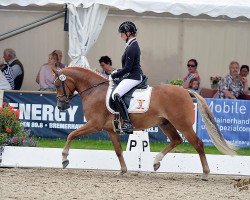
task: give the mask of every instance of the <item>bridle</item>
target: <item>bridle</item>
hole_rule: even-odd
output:
[[[78,94],[74,94],[67,84],[66,82],[67,76],[65,75],[61,72],[60,71],[60,75],[56,78],[55,83],[57,79],[59,79],[61,83],[61,86],[63,90],[63,94],[59,95],[57,95],[57,99],[59,99],[63,97],[65,97],[64,103],[65,101],[65,103],[69,103],[69,102],[73,97],[77,95]],[[108,80],[95,84],[88,88],[83,90],[84,91],[79,92],[80,97],[83,93],[84,93],[88,91],[105,83],[110,82]],[[65,86],[66,86],[68,90],[69,90],[71,94],[67,95]]]
[[[57,79],[59,79],[61,83],[61,86],[63,90],[63,94],[59,95],[57,95],[57,99],[59,100],[60,98],[65,97],[64,103],[65,101],[65,103],[69,103],[69,101],[73,98],[74,94],[73,93],[69,87],[66,82],[67,77],[62,73],[55,79],[55,83]],[[67,95],[65,86],[67,87],[70,92],[70,93],[71,94]]]

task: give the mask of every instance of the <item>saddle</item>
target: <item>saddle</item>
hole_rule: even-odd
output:
[[[148,86],[147,81],[147,77],[143,75],[143,79],[141,83],[135,87],[133,88],[122,97],[122,98],[125,103],[129,113],[143,113],[147,111],[149,107],[150,99],[151,95],[152,87]],[[114,114],[115,113],[116,113],[115,107],[113,103],[112,96],[114,89],[116,88],[120,81],[118,82],[114,82],[114,84],[110,86],[107,92],[106,99],[106,105],[109,111]]]

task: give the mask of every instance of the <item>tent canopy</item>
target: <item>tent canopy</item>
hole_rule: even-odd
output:
[[[78,7],[81,4],[86,8],[96,3],[116,8],[122,10],[130,9],[135,11],[139,13],[143,12],[150,11],[158,13],[168,12],[175,15],[185,14],[189,14],[193,16],[197,16],[201,14],[205,14],[214,17],[223,16],[227,16],[231,18],[244,17],[250,18],[250,0],[7,0],[0,0],[0,5],[7,6],[12,4],[16,4],[22,6],[32,5],[37,5],[42,6],[50,4],[63,4],[70,3]]]

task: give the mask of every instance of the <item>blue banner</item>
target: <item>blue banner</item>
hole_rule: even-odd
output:
[[[56,105],[56,94],[40,93],[28,93],[11,92],[5,91],[3,100],[16,109],[19,109],[20,113],[20,117],[19,118],[22,122],[23,126],[28,129],[32,132],[34,136],[44,138],[67,138],[68,134],[81,126],[86,123],[82,107],[82,101],[79,95],[76,96],[72,99],[71,104],[72,105],[68,110],[64,111],[59,111]],[[81,137],[92,139],[109,139],[108,135],[105,131],[101,131]],[[126,135],[121,135],[121,140],[127,140],[128,136]]]
[[[212,111],[219,128],[222,134],[226,140],[230,141],[236,145],[240,147],[250,147],[250,101],[244,100],[219,99],[218,99],[206,99],[209,106]],[[198,111],[197,126],[197,133],[199,137],[203,141],[205,145],[212,145],[211,139],[208,134],[200,114]]]

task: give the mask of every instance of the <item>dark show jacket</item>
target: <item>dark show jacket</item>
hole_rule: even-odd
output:
[[[141,80],[141,76],[143,75],[140,64],[140,56],[141,52],[137,40],[136,42],[136,38],[135,38],[131,40],[127,46],[124,53],[122,57],[122,69],[120,69],[116,72],[114,74],[110,74],[113,79],[117,78],[121,78],[123,77],[127,79],[140,80]]]

